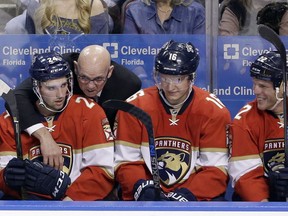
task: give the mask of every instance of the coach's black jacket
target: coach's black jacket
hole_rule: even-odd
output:
[[[124,100],[136,92],[141,89],[141,80],[132,72],[123,66],[113,61],[110,63],[114,66],[114,70],[111,77],[107,81],[103,89],[100,97],[97,103],[101,106],[103,102],[109,99],[115,99]],[[38,116],[34,106],[35,103],[38,98],[34,93],[32,89],[32,84],[31,77],[25,80],[15,89],[15,93],[20,116],[20,123],[21,131],[35,124],[39,123]],[[74,94],[78,94],[83,95],[83,93],[79,87],[74,71],[74,66],[73,61],[78,59],[79,53],[70,53],[62,55],[69,63],[72,70],[74,74]],[[111,127],[113,127],[114,122],[117,111],[112,109],[103,108],[106,114],[109,121]]]

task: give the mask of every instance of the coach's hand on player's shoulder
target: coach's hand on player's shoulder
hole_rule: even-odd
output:
[[[166,197],[169,198],[170,201],[189,202],[187,201],[197,201],[197,199],[193,193],[187,189],[185,188],[178,188],[166,194]]]
[[[288,197],[288,168],[285,168],[283,163],[277,163],[272,166],[270,171],[268,172],[269,182],[269,188],[270,196],[269,200],[272,201],[286,201],[286,197]]]
[[[51,199],[60,200],[64,198],[67,189],[71,183],[70,177],[65,173],[41,162],[37,161],[33,161],[26,159],[25,162],[25,166],[26,176],[24,184],[24,188],[29,192],[35,193],[40,196],[42,195],[50,197]]]
[[[134,199],[137,201],[155,201],[156,195],[156,193],[153,180],[148,180],[140,179],[135,183],[133,191],[134,195]],[[169,201],[169,198],[166,197],[162,191],[160,193],[160,201]]]
[[[4,171],[3,175],[5,184],[9,186],[10,188],[18,190],[23,186],[25,179],[25,167],[24,162],[22,159],[14,158],[10,160],[7,165],[4,169]]]

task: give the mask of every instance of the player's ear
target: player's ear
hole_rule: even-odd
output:
[[[73,61],[75,73],[78,73],[78,62],[77,61]]]
[[[114,65],[110,65],[109,68],[108,74],[108,78],[110,78],[111,77],[114,70]]]
[[[283,82],[281,82],[280,86],[275,88],[277,96],[279,97],[277,98],[283,98],[284,89]]]

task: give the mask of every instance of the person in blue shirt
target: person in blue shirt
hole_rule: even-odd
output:
[[[125,11],[125,16],[123,30],[123,34],[205,34],[205,9],[202,4],[199,3],[192,0],[135,0],[126,5]]]

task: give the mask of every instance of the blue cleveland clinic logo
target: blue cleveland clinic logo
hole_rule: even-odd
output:
[[[239,59],[239,44],[225,44],[223,45],[224,55],[224,59]]]

